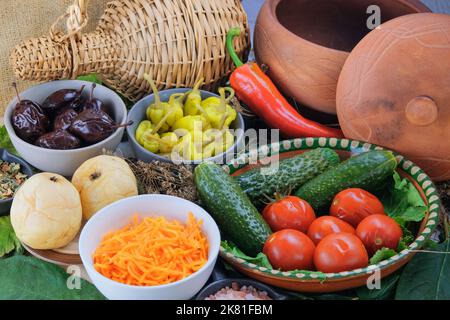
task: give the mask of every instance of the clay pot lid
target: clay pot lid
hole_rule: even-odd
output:
[[[347,59],[339,79],[337,91],[337,111],[340,123],[346,137],[369,142],[387,147],[407,156],[419,165],[435,180],[450,180],[450,16],[442,14],[420,13],[400,17],[387,22],[371,32],[358,44]]]

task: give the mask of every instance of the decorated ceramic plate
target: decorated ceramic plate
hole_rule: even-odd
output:
[[[228,249],[221,247],[220,252],[221,257],[238,270],[250,277],[265,283],[291,290],[305,292],[333,292],[358,287],[366,284],[368,278],[378,272],[381,277],[385,277],[405,265],[413,256],[416,250],[420,249],[429,237],[438,223],[440,206],[440,201],[435,186],[427,175],[416,165],[402,156],[393,152],[398,162],[397,172],[404,178],[408,179],[418,191],[427,207],[427,212],[419,227],[419,231],[415,239],[407,248],[396,255],[379,263],[363,268],[337,273],[301,272],[284,272],[263,267],[246,261],[236,256]],[[347,139],[325,138],[307,138],[288,140],[262,147],[258,151],[258,160],[278,154],[280,159],[288,158],[309,150],[323,147],[335,150],[343,160],[355,154],[372,150],[383,150],[383,148],[372,144]],[[222,167],[233,176],[241,174],[258,165],[249,165],[249,158],[255,156],[247,153],[242,155]]]

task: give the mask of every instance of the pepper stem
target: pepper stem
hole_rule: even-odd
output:
[[[225,129],[225,124],[226,120],[230,114],[228,114],[230,113],[226,111],[223,115],[220,122],[219,129],[220,127],[222,131],[223,130]]]
[[[230,87],[226,87],[224,88],[222,87],[218,89],[218,91],[220,95],[220,105],[219,109],[221,113],[226,112],[226,106],[231,100],[234,96],[235,95],[235,91],[231,88]],[[229,92],[229,96],[227,98],[226,96],[226,92]]]
[[[207,120],[208,116],[208,115],[204,109],[200,104],[195,104],[195,106],[202,114]]]
[[[84,83],[78,91],[78,94],[81,94],[85,87]]]
[[[158,123],[152,131],[151,134],[153,134],[157,133],[167,120],[175,111],[176,110],[171,110],[171,112],[167,112],[164,116]]]
[[[169,103],[171,105],[177,100],[181,98],[183,98],[187,95],[184,93],[175,93],[170,96]]]
[[[241,31],[239,27],[234,27],[229,30],[226,37],[226,46],[230,56],[236,67],[239,67],[243,65],[243,63],[240,59],[235,50],[233,41],[235,37],[240,35]]]
[[[126,127],[131,125],[135,122],[132,120],[129,121],[129,122],[121,124],[117,124],[114,126],[113,127],[117,129],[117,128]]]
[[[18,90],[16,82],[13,82],[12,85],[14,87],[16,94],[16,95],[18,99],[18,100],[20,104],[21,100]]]
[[[152,90],[155,97],[155,104],[156,106],[160,106],[161,102],[158,89],[157,88],[154,81],[153,80],[148,74],[144,74],[144,78],[150,85]]]
[[[235,95],[235,90],[230,87],[225,87],[224,90],[229,93],[228,97],[226,98],[226,102],[228,103],[233,99]]]
[[[204,84],[204,78],[202,77],[195,83],[194,87],[192,91],[194,92],[199,90],[200,86]]]
[[[89,102],[92,102],[93,98],[93,93],[96,87],[96,85],[94,82],[91,87],[91,89],[89,97]],[[82,88],[84,88],[83,86]]]
[[[219,112],[224,113],[226,112],[226,104],[227,102],[226,97],[225,88],[219,88],[218,91],[220,95],[220,99]]]

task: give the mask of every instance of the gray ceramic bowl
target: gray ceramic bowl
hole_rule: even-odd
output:
[[[152,94],[143,98],[135,104],[129,112],[128,117],[128,121],[133,121],[133,124],[127,127],[127,132],[131,146],[137,158],[145,162],[159,161],[170,162],[171,160],[167,158],[151,152],[142,147],[137,141],[135,137],[135,133],[141,121],[146,119],[146,111],[149,105],[154,104],[154,95]],[[236,120],[231,123],[230,129],[235,129],[235,142],[233,146],[224,153],[207,159],[192,161],[184,161],[182,163],[197,164],[203,161],[209,161],[218,163],[222,163],[226,159],[233,159],[233,155],[237,147],[241,145],[244,135],[245,125],[242,115],[238,113]],[[161,91],[160,94],[161,101],[168,101],[171,95],[177,93],[185,93],[192,89],[186,88],[180,88],[178,89],[170,89]],[[205,91],[201,90],[202,99],[205,99],[209,97],[219,97],[218,95]]]
[[[33,171],[29,164],[27,163],[22,159],[16,156],[11,154],[5,149],[0,148],[0,158],[4,161],[8,162],[9,163],[16,163],[20,165],[20,171],[25,174],[26,174],[28,178],[32,176],[33,175]],[[13,198],[14,197],[6,199],[0,200],[0,216],[9,214],[13,199]]]
[[[119,128],[108,138],[96,144],[86,147],[70,150],[54,150],[38,147],[22,140],[16,134],[12,126],[11,119],[13,110],[17,102],[17,97],[8,105],[4,118],[4,123],[13,144],[20,155],[29,163],[40,170],[56,173],[66,176],[71,176],[80,165],[86,160],[101,154],[103,149],[114,151],[120,142],[124,132],[124,128]],[[86,86],[83,94],[87,96],[92,83],[78,80],[61,80],[40,84],[32,87],[19,94],[21,99],[29,99],[41,103],[52,93],[60,89],[79,89],[83,84]],[[100,99],[106,104],[110,106],[113,117],[117,123],[125,123],[127,116],[127,110],[125,105],[121,98],[113,91],[98,84],[93,95]]]

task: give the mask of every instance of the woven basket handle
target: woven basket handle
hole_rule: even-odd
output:
[[[76,35],[87,25],[89,18],[87,11],[87,8],[89,0],[75,0],[74,4],[68,7],[67,12],[59,17],[51,27],[50,30],[50,35],[53,40],[57,42],[62,42],[71,37]],[[66,18],[66,27],[67,33],[62,32],[57,29],[59,24]]]

